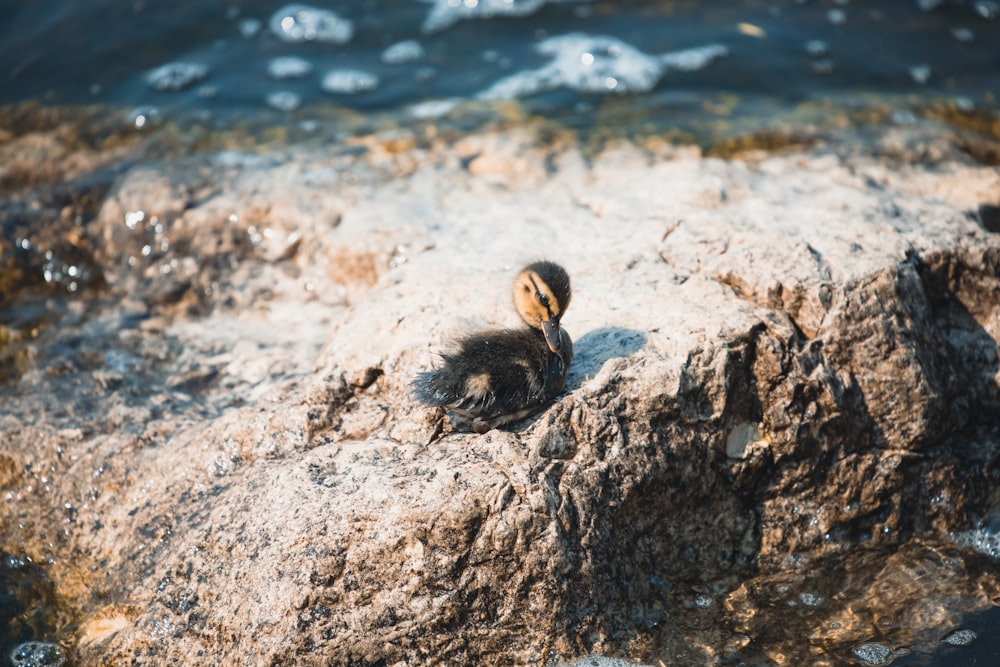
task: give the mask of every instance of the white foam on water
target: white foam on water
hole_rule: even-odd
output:
[[[250,39],[258,35],[262,27],[261,21],[253,18],[247,18],[239,21],[237,28],[243,38]]]
[[[950,534],[950,539],[957,545],[968,547],[995,560],[1000,560],[1000,515],[987,521],[977,529]]]
[[[31,641],[20,644],[10,651],[9,658],[14,667],[60,667],[65,664],[67,659],[65,650],[57,644],[37,641]]]
[[[649,667],[648,665],[636,663],[631,661],[619,658],[608,657],[597,655],[591,655],[573,661],[568,663],[560,663],[559,667]]]
[[[991,20],[996,19],[1000,14],[1000,4],[991,0],[981,0],[973,4],[973,10],[983,18]]]
[[[280,111],[293,111],[301,106],[301,96],[296,93],[289,91],[277,91],[268,94],[266,98],[267,105]]]
[[[805,45],[805,51],[810,57],[817,58],[825,56],[828,52],[828,47],[827,43],[821,40],[814,40],[816,39],[808,41]]]
[[[422,30],[426,33],[444,30],[460,20],[489,18],[496,16],[523,16],[533,13],[546,4],[548,0],[431,0],[433,5],[422,26]]]
[[[341,44],[350,41],[353,35],[353,23],[328,10],[301,4],[289,4],[276,11],[269,20],[269,27],[272,33],[284,41],[296,43],[300,42],[315,41]]]
[[[817,607],[823,604],[825,598],[821,595],[805,592],[798,595],[803,604],[809,607]]]
[[[279,80],[304,77],[309,75],[313,69],[313,65],[305,59],[293,56],[282,56],[271,59],[268,63],[267,70],[270,77]]]
[[[965,96],[958,96],[953,99],[954,103],[959,110],[968,113],[972,113],[975,109],[976,104],[972,98]]]
[[[723,45],[710,45],[659,55],[649,55],[614,37],[572,33],[546,39],[539,43],[535,50],[553,58],[552,62],[538,69],[522,71],[500,80],[478,94],[479,99],[490,100],[513,99],[563,87],[586,93],[606,93],[623,94],[650,91],[668,70],[690,71],[704,68],[716,59],[727,54],[728,50]]]
[[[155,90],[162,91],[176,91],[186,88],[208,76],[208,67],[200,63],[177,62],[170,62],[159,67],[148,73],[146,77],[147,84]]]
[[[922,85],[926,84],[930,79],[932,71],[928,65],[922,64],[908,68],[911,77],[915,83]]]
[[[964,27],[953,27],[951,30],[951,34],[957,41],[966,43],[974,41],[975,36],[971,29]]]
[[[865,664],[874,667],[879,667],[890,664],[894,656],[893,651],[889,646],[876,642],[868,642],[855,647],[852,652],[854,656]]]
[[[956,646],[970,646],[978,637],[977,633],[973,630],[968,628],[954,630],[943,638],[941,642]]]
[[[416,40],[406,40],[392,45],[385,49],[381,56],[382,61],[388,64],[401,64],[418,60],[424,56],[424,50],[422,45]]]
[[[378,86],[379,80],[377,76],[371,73],[360,70],[350,69],[339,69],[328,72],[320,83],[323,90],[330,93],[353,94],[373,90]]]
[[[451,112],[461,102],[461,98],[448,98],[450,99],[430,100],[411,105],[408,109],[409,114],[415,118],[425,120],[443,116]]]
[[[704,69],[717,59],[728,55],[728,50],[724,45],[713,44],[664,54],[659,57],[660,62],[669,70],[683,71],[688,72]]]
[[[162,120],[162,115],[159,109],[155,107],[139,107],[131,111],[129,117],[130,121],[134,126],[138,130],[158,125]]]

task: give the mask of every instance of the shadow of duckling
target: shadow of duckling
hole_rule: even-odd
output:
[[[570,392],[578,388],[584,380],[597,374],[608,359],[627,357],[641,350],[647,342],[647,335],[642,331],[617,327],[603,327],[591,331],[579,338],[574,345],[574,358],[567,377],[566,391]]]

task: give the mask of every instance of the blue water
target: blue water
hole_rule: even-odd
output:
[[[230,123],[235,118],[307,119],[323,110],[341,109],[404,123],[416,116],[432,116],[475,101],[495,102],[497,84],[519,78],[529,84],[508,86],[502,97],[515,98],[530,111],[583,127],[599,123],[646,125],[658,129],[690,126],[709,118],[767,117],[811,101],[850,107],[885,104],[903,109],[928,101],[946,100],[962,110],[995,109],[1000,85],[1000,3],[990,0],[945,0],[718,2],[548,2],[541,0],[459,0],[315,3],[312,8],[336,12],[335,28],[349,28],[347,41],[324,41],[322,34],[288,42],[280,27],[282,1],[176,3],[156,0],[74,2],[69,0],[0,1],[0,105],[31,100],[52,104],[105,104],[129,123],[141,118]],[[193,68],[202,75],[175,89],[161,90],[148,78],[157,68],[174,63]],[[329,72],[344,70],[367,77],[368,84],[353,92],[323,89]],[[719,49],[715,57],[688,67],[663,66],[663,57],[705,47]],[[274,58],[299,58],[310,71],[296,78],[276,79],[268,70]],[[403,41],[401,60],[386,50]],[[575,46],[552,39],[575,34]]]

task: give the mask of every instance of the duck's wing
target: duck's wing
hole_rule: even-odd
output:
[[[443,363],[439,369],[419,373],[411,383],[412,394],[423,403],[452,410],[472,416],[495,409],[498,394],[504,394],[503,389],[495,385],[496,380],[502,373],[505,357],[513,346],[507,337],[507,331],[485,332],[458,341],[458,349],[455,353],[442,355]]]
[[[486,421],[527,410],[532,411],[545,402],[549,396],[550,352],[541,332],[529,329],[495,332],[491,336],[478,340],[467,340],[465,350],[470,353],[464,356],[474,367],[469,369],[469,398],[475,397],[479,400],[463,407]]]

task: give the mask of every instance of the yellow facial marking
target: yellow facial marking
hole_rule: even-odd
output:
[[[525,271],[520,274],[515,281],[514,292],[515,307],[525,320],[533,326],[540,327],[542,322],[557,318],[562,314],[561,305],[548,285],[534,271]]]

